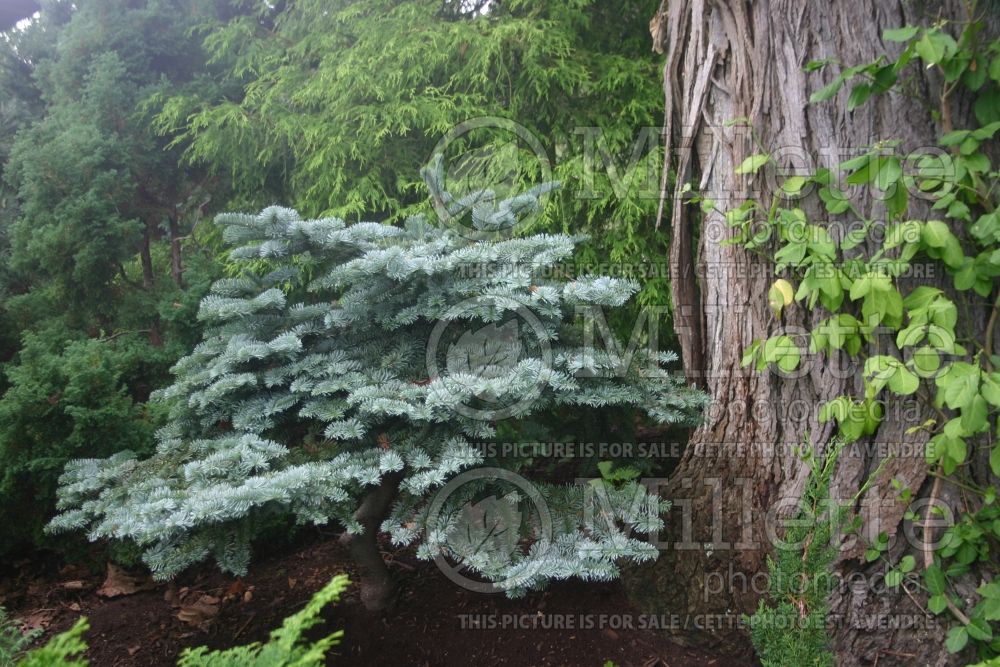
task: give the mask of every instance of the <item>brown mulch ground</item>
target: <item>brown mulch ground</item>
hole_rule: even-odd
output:
[[[393,613],[376,618],[363,611],[354,585],[339,605],[327,609],[325,631],[345,630],[344,642],[330,654],[330,665],[426,666],[538,666],[601,667],[607,659],[622,667],[674,667],[754,665],[749,657],[743,662],[677,645],[638,625],[655,623],[657,619],[642,616],[630,606],[618,583],[562,582],[518,600],[470,592],[447,580],[432,563],[418,562],[408,550],[393,554],[393,567],[401,584],[400,603]],[[182,648],[200,645],[221,648],[263,640],[286,616],[300,609],[313,593],[337,573],[353,571],[337,540],[316,538],[287,554],[264,557],[254,563],[247,577],[239,581],[210,568],[184,576],[172,584],[151,586],[142,578],[117,577],[115,583],[142,590],[109,598],[97,595],[106,578],[72,566],[44,578],[26,571],[0,582],[0,597],[12,616],[22,619],[27,624],[46,628],[46,636],[69,627],[80,614],[90,617],[89,658],[94,667],[173,665]]]

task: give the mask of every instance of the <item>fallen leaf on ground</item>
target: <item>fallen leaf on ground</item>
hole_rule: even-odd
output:
[[[227,600],[242,596],[245,589],[243,582],[239,579],[237,579],[226,589],[223,599]]]
[[[46,630],[55,616],[55,610],[49,609],[42,609],[29,614],[22,619],[21,626],[21,631],[26,633],[37,629]]]
[[[148,578],[131,575],[112,563],[108,563],[107,575],[103,585],[95,592],[98,596],[110,598],[133,594],[140,591],[149,589],[155,586]]]
[[[178,611],[177,618],[184,623],[195,626],[205,630],[219,612],[219,599],[213,596],[203,595],[194,603],[182,605]]]

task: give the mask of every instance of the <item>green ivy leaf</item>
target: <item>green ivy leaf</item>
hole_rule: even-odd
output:
[[[939,289],[927,286],[919,286],[909,293],[904,301],[905,307],[910,311],[928,307],[933,301],[944,293]]]
[[[947,210],[949,217],[969,221],[971,218],[970,208],[963,202],[958,200],[956,200],[950,204]]]
[[[925,345],[917,349],[914,353],[912,358],[914,369],[919,376],[923,377],[930,377],[939,370],[941,361],[939,353],[934,348]]]
[[[788,178],[781,184],[781,189],[788,195],[798,195],[809,179],[803,176],[794,175]]]
[[[893,376],[889,379],[888,386],[895,393],[899,395],[910,395],[916,392],[919,386],[919,378],[904,367],[899,366]]]
[[[876,186],[885,191],[898,182],[902,175],[902,168],[899,159],[893,155],[888,157],[883,157],[878,160],[879,166],[876,176]]]
[[[970,136],[971,132],[970,130],[955,130],[942,135],[938,143],[943,146],[950,146],[962,143],[966,138]]]
[[[980,395],[975,395],[970,402],[961,412],[961,424],[964,431],[970,434],[980,433],[989,429],[988,414],[988,408],[985,399]]]
[[[975,616],[970,619],[970,623],[966,627],[969,637],[979,641],[988,642],[992,640],[993,636],[992,630],[986,620],[980,617]]]
[[[987,124],[976,130],[972,131],[972,136],[976,139],[982,141],[992,138],[1000,128],[1000,121]]]
[[[770,157],[768,155],[760,154],[755,154],[746,158],[735,171],[735,173],[740,175],[745,174],[754,174],[763,166],[770,161]]]
[[[908,573],[912,571],[915,567],[916,563],[915,557],[911,555],[905,555],[901,560],[899,566],[900,571],[904,573]]]
[[[741,359],[741,367],[746,367],[751,363],[758,353],[760,346],[760,340],[754,340],[750,347],[745,351]]]
[[[843,192],[838,189],[829,187],[821,187],[818,193],[828,212],[834,215],[838,215],[848,210],[850,206],[850,202]]]
[[[837,61],[830,58],[824,58],[826,59],[813,60],[807,63],[804,67],[804,71],[809,72],[817,71],[823,68],[827,65]]]
[[[849,95],[847,107],[848,111],[851,111],[863,105],[869,98],[871,96],[872,90],[871,86],[867,83],[860,83],[853,86]]]
[[[810,103],[816,103],[828,100],[835,96],[842,86],[844,82],[844,76],[840,75],[831,83],[812,94],[809,99]]]
[[[964,262],[965,256],[957,237],[951,235],[947,240],[940,257],[950,269],[958,269]]]
[[[946,57],[950,57],[956,53],[958,46],[954,39],[949,35],[939,30],[926,30],[923,35],[915,44],[917,55],[924,61],[927,66],[941,63]]]
[[[929,220],[924,226],[922,232],[922,240],[929,246],[933,248],[942,248],[947,244],[949,239],[954,237],[948,225],[939,220]]]
[[[945,645],[949,653],[958,653],[966,646],[969,636],[968,632],[964,627],[958,626],[950,629],[948,633]]]
[[[946,590],[946,579],[944,573],[938,565],[932,564],[924,570],[923,577],[928,590],[935,595],[943,595]]]
[[[937,594],[939,595],[932,595],[928,600],[928,609],[935,614],[939,614],[947,608],[947,598],[943,595]]]
[[[979,389],[980,372],[978,367],[965,362],[955,362],[949,368],[947,372],[937,378],[936,383],[939,389],[944,389],[944,402],[950,409],[958,409],[967,406],[978,393]]]
[[[849,174],[845,180],[848,185],[862,185],[868,183],[871,179],[872,170],[870,162]]]
[[[866,323],[875,324],[884,323],[889,326],[896,326],[901,319],[903,308],[902,299],[898,291],[894,287],[887,290],[871,290],[866,296],[862,305],[862,312]],[[873,285],[877,285],[877,281],[873,281]]]
[[[793,346],[777,361],[778,368],[787,373],[790,373],[796,369],[800,361],[800,353],[797,347]]]
[[[996,407],[1000,407],[1000,372],[993,372],[991,373],[982,375],[982,383],[980,389],[982,396],[987,402]]]
[[[900,42],[905,42],[910,40],[918,33],[919,29],[914,26],[906,26],[898,28],[885,30],[882,37],[887,41]]]
[[[953,438],[946,438],[947,453],[947,457],[944,462],[944,467],[947,474],[951,474],[957,466],[965,461],[968,453],[967,446],[964,440],[960,438],[955,437]]]
[[[872,290],[872,277],[869,275],[863,275],[852,283],[849,293],[851,300],[857,300],[867,295]]]
[[[1000,620],[1000,581],[994,580],[975,589],[983,598],[976,608],[976,614],[988,621],[995,621]]]

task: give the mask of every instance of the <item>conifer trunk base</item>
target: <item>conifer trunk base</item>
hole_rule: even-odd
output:
[[[360,570],[361,601],[368,612],[383,612],[391,610],[396,600],[397,587],[383,559],[378,543],[378,534],[380,526],[387,516],[396,497],[402,476],[397,474],[384,476],[381,484],[366,495],[354,517],[363,526],[363,532],[359,534],[344,533],[341,538],[341,543],[348,547],[353,560]]]

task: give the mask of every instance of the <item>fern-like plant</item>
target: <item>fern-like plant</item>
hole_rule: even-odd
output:
[[[12,667],[40,632],[36,630],[26,633],[22,633],[16,622],[10,618],[6,610],[0,606],[0,667]]]
[[[17,667],[88,667],[90,662],[81,656],[88,649],[83,636],[89,628],[89,623],[85,617],[80,617],[70,629],[51,638],[47,644],[29,652],[17,663]]]
[[[303,610],[285,619],[281,627],[273,631],[267,644],[256,643],[220,651],[210,651],[204,647],[184,650],[178,661],[178,667],[320,667],[325,664],[325,658],[330,649],[340,643],[344,631],[339,630],[314,642],[303,642],[304,633],[322,621],[320,613],[326,605],[337,602],[350,583],[347,575],[338,575],[312,597]]]
[[[177,662],[177,667],[320,667],[326,663],[326,656],[330,649],[339,644],[344,632],[340,630],[314,641],[304,641],[303,634],[322,621],[320,613],[326,605],[337,602],[350,583],[347,575],[338,575],[315,594],[301,611],[285,619],[281,627],[273,631],[267,643],[258,642],[222,650],[210,650],[203,646],[184,650]],[[29,652],[17,663],[17,667],[88,667],[90,662],[80,656],[88,649],[82,635],[90,628],[86,618],[81,616],[70,630],[55,636],[44,646]]]

